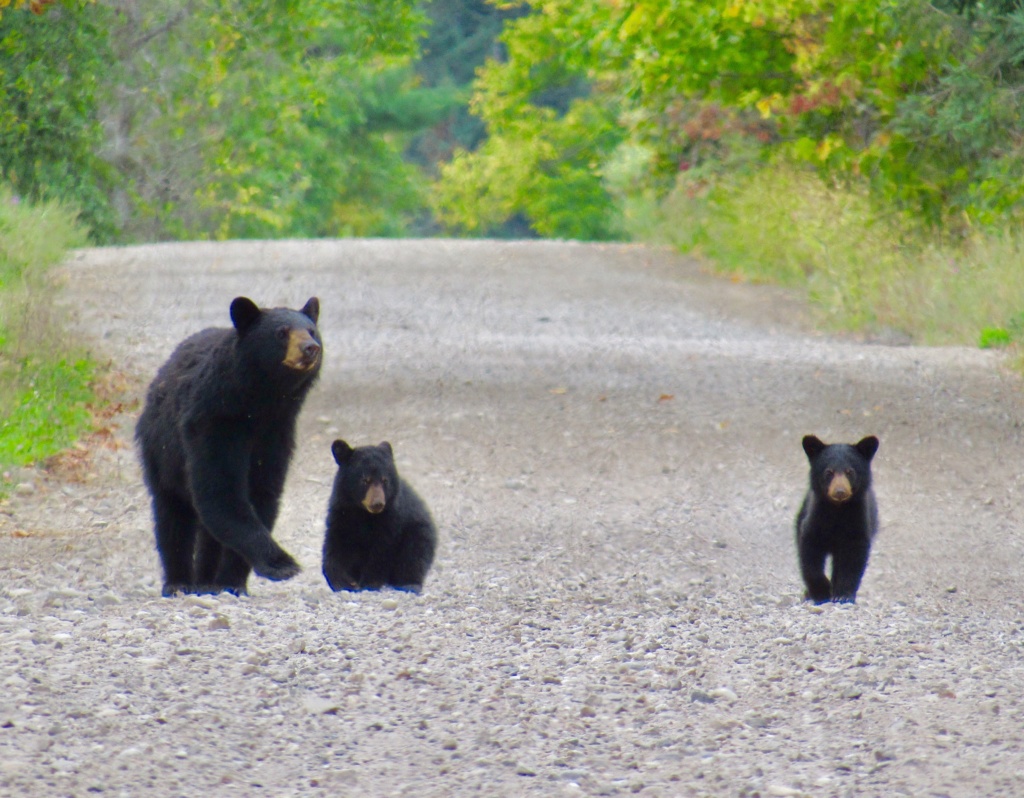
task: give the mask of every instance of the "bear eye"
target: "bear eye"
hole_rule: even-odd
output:
[[[289,335],[289,331],[287,327],[279,327],[276,332],[276,337],[282,341],[287,339]]]
[[[370,485],[372,481],[370,477],[368,476],[363,476],[360,481],[363,486],[368,486]]]
[[[831,481],[834,476],[834,471],[831,469],[826,469],[824,473],[824,476],[826,480]]]
[[[382,485],[387,486],[389,483],[389,478],[385,476],[381,478]]]
[[[854,470],[851,468],[849,468],[845,470],[845,474],[848,479],[852,481],[854,477]]]

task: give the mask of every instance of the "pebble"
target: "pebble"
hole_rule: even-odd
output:
[[[709,691],[708,696],[716,700],[721,699],[729,703],[733,703],[739,699],[736,693],[727,687],[720,687]]]
[[[330,714],[339,710],[341,706],[339,702],[335,700],[324,698],[314,695],[308,695],[302,698],[301,702],[303,709],[312,714]]]

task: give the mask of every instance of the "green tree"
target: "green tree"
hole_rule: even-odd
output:
[[[130,179],[119,202],[129,237],[235,237],[399,233],[410,209],[422,205],[416,171],[402,163],[402,126],[387,126],[377,111],[382,87],[400,95],[412,90],[408,80],[396,79],[413,56],[422,18],[411,0],[388,0],[371,4],[350,0],[200,0],[185,6],[165,0],[145,4],[125,3],[119,6],[119,25],[112,32],[127,77],[111,97],[105,115],[111,132],[109,157]]]
[[[1024,128],[1024,11],[1015,0],[999,2],[896,0],[644,0],[627,3],[550,1],[530,3],[532,13],[508,27],[503,37],[508,60],[490,62],[477,80],[472,106],[487,125],[489,140],[472,152],[458,152],[435,190],[440,214],[452,227],[484,230],[503,214],[526,212],[536,230],[561,235],[575,195],[592,218],[613,218],[595,209],[606,207],[608,190],[668,192],[681,172],[696,190],[754,158],[795,160],[836,181],[867,181],[877,201],[932,223],[991,222],[1020,214],[1024,171],[1021,145]],[[550,87],[575,82],[585,87],[566,113],[546,106],[542,99]]]
[[[0,17],[0,169],[21,195],[60,197],[75,202],[98,240],[361,234],[400,234],[424,204],[422,176],[401,158],[412,126],[431,124],[441,114],[439,98],[417,88],[410,66],[425,19],[414,0],[196,0],[184,4],[173,0],[63,0],[41,17],[16,4]]]
[[[100,78],[106,73],[113,58],[104,33],[110,18],[102,8],[96,8],[87,0],[69,0],[42,15],[9,9],[0,16],[0,179],[10,184],[20,197],[33,201],[68,199],[78,208],[83,221],[100,239],[112,236],[116,221],[109,199],[118,176],[98,154],[105,139],[97,105],[102,89]]]
[[[597,59],[587,43],[580,45],[577,27],[561,23],[572,15],[573,2],[558,0],[507,25],[501,39],[507,58],[490,60],[479,72],[470,109],[484,121],[488,135],[476,150],[457,149],[451,162],[443,166],[433,197],[438,218],[449,229],[470,233],[489,233],[517,217],[525,218],[531,230],[543,236],[588,239],[613,238],[617,233],[617,209],[602,183],[601,165],[625,135],[617,121],[618,101],[614,94],[590,91]]]

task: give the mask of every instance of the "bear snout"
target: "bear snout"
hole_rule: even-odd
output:
[[[379,514],[385,509],[386,503],[386,497],[382,486],[378,483],[370,486],[363,499],[362,504],[365,509],[372,514]]]
[[[848,478],[842,474],[836,474],[829,484],[827,494],[829,500],[835,503],[843,503],[849,500],[853,494],[853,490]]]
[[[300,371],[309,371],[318,365],[322,349],[321,345],[305,330],[293,330],[289,335],[288,344],[283,364],[288,368]]]

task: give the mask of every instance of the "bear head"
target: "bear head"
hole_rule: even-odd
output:
[[[826,444],[813,435],[803,437],[802,445],[810,463],[810,477],[811,489],[819,496],[834,504],[844,504],[871,487],[870,463],[879,446],[879,439],[874,436],[865,437],[856,444]]]
[[[385,441],[376,446],[352,447],[344,440],[335,440],[331,447],[333,456],[339,467],[335,479],[333,496],[336,502],[349,506],[360,506],[369,513],[375,515],[382,513],[397,497],[400,485],[391,445]]]
[[[298,377],[301,382],[317,376],[322,362],[322,344],[317,325],[320,304],[316,297],[310,298],[300,311],[283,308],[261,308],[246,297],[238,297],[231,302],[230,312],[232,321],[238,336],[238,349],[243,360],[251,367],[273,379],[291,380]]]

